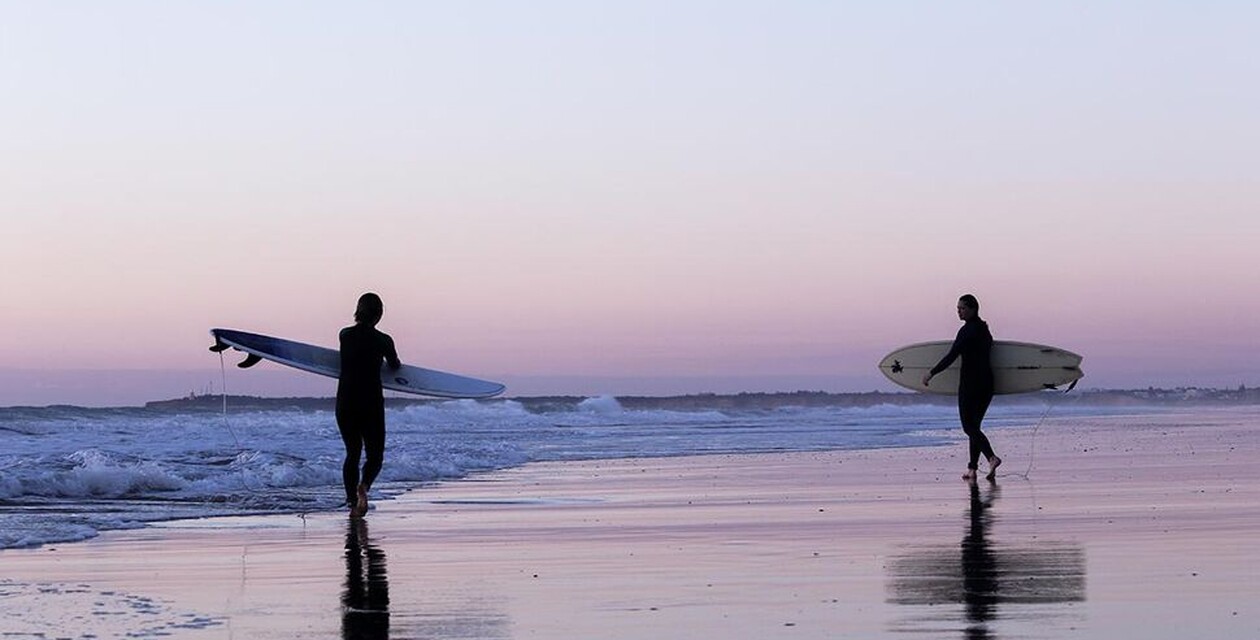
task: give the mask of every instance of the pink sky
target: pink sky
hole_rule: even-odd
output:
[[[1255,252],[1260,236],[1260,93],[1246,78],[1260,77],[1254,8],[1127,5],[927,9],[724,3],[683,8],[668,3],[612,8],[564,3],[446,7],[386,3],[370,13],[328,4],[153,5],[124,3],[105,9],[36,4],[2,9],[5,100],[0,106],[0,211],[4,224],[0,404],[137,402],[219,383],[218,358],[206,352],[209,328],[223,325],[332,346],[361,291],[377,290],[388,305],[383,325],[412,363],[508,381],[511,393],[653,393],[811,388],[838,391],[888,389],[873,364],[901,344],[953,336],[956,295],[975,292],[998,338],[1055,344],[1084,354],[1088,386],[1260,385],[1260,309]],[[259,369],[232,373],[228,385],[258,393],[319,392],[321,383]]]

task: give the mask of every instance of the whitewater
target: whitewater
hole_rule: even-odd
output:
[[[0,549],[85,540],[105,530],[135,528],[166,520],[266,513],[302,514],[341,508],[340,472],[343,451],[332,410],[280,403],[266,408],[163,405],[127,408],[0,408]],[[514,400],[436,402],[388,408],[386,465],[373,491],[377,500],[435,483],[533,462],[762,452],[848,450],[953,444],[962,440],[955,408],[946,404],[805,407],[660,409],[626,408],[613,396],[537,402]],[[1034,426],[1049,406],[1043,402],[993,407],[985,429]],[[1104,410],[1068,406],[1056,412],[1096,412]]]

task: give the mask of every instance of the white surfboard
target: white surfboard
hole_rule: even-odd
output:
[[[1080,365],[1083,359],[1080,355],[1058,348],[1040,344],[1005,341],[994,341],[991,358],[994,375],[995,394],[1011,394],[1053,389],[1074,383],[1084,375]],[[922,377],[945,356],[952,345],[951,340],[915,344],[900,348],[884,357],[879,364],[879,369],[894,383],[916,391],[946,395],[956,395],[959,383],[960,359],[952,363],[950,367],[933,377],[928,387],[922,384]]]
[[[210,349],[216,353],[231,348],[250,354],[239,366],[245,369],[264,359],[312,373],[335,378],[340,376],[340,353],[336,350],[259,334],[217,328],[210,331],[216,342]],[[505,392],[505,386],[499,383],[404,364],[400,369],[394,371],[382,365],[381,379],[383,388],[408,393],[446,398],[477,399],[493,397]]]

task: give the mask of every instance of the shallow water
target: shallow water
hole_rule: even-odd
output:
[[[0,409],[0,549],[88,539],[103,530],[133,528],[153,521],[260,513],[303,513],[337,508],[341,505],[340,469],[343,452],[332,412],[297,402],[292,407],[212,410],[175,405],[100,409],[65,407]],[[627,409],[611,396],[531,404],[513,400],[441,402],[388,409],[387,462],[374,491],[384,498],[426,483],[538,461],[654,457],[722,453],[869,449],[947,444],[960,438],[953,408],[945,405],[849,407],[695,408],[691,410]],[[1047,404],[994,406],[985,425],[992,430],[1037,424]],[[1093,415],[1114,409],[1056,406],[1055,414]]]

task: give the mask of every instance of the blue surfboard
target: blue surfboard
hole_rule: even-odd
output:
[[[264,359],[304,371],[338,379],[340,371],[340,353],[336,350],[279,338],[229,329],[215,328],[210,331],[215,343],[209,350],[219,352],[231,348],[248,354],[247,358],[237,366],[244,368],[249,367]],[[453,399],[476,399],[489,398],[503,393],[507,387],[499,383],[405,364],[399,369],[394,371],[382,365],[381,378],[383,388],[406,393]]]

